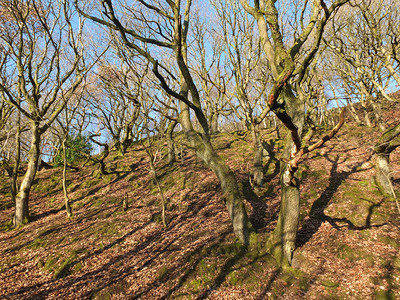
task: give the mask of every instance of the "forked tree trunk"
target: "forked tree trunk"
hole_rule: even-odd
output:
[[[31,130],[32,134],[30,149],[28,157],[28,167],[20,187],[19,193],[17,194],[15,206],[15,211],[13,219],[13,225],[18,226],[22,224],[27,223],[29,219],[29,195],[36,173],[38,167],[40,148],[40,137],[39,124],[33,121]]]

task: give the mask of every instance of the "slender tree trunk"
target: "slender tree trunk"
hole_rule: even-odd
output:
[[[218,132],[218,115],[215,111],[214,114],[213,112],[210,118],[210,132],[213,134]]]
[[[347,101],[347,105],[350,109],[350,112],[354,119],[358,125],[362,124],[361,120],[360,120],[359,116],[358,116],[353,104],[352,101],[348,100]]]
[[[177,121],[173,121],[169,123],[167,131],[167,135],[168,153],[168,162],[169,166],[172,166],[176,161],[176,157],[175,153],[176,153],[175,145],[173,137],[173,133],[176,125],[177,125]]]
[[[267,246],[277,259],[280,265],[284,265],[291,264],[293,251],[295,250],[295,246],[300,212],[300,186],[299,181],[295,174],[291,174],[288,163],[282,162],[280,171],[281,193],[281,203],[277,226],[272,233],[269,239]],[[288,105],[288,111],[294,123],[297,127],[299,136],[301,136],[304,124],[304,103],[299,97],[295,97],[290,89],[287,86],[282,92],[281,97],[286,97],[285,101]],[[290,160],[292,154],[296,152],[295,146],[290,133],[287,136],[283,154],[283,159]]]
[[[257,187],[261,187],[263,184],[264,175],[263,168],[263,147],[261,141],[260,142],[259,132],[255,125],[254,124],[250,127],[252,127],[253,138],[254,152],[254,157],[253,176],[254,182]]]
[[[35,177],[38,166],[39,157],[40,149],[40,135],[39,126],[38,122],[32,122],[32,129],[31,127],[32,135],[30,149],[28,159],[28,167],[20,187],[19,192],[16,198],[15,215],[14,213],[13,224],[14,226],[18,226],[25,223],[29,221],[29,208],[28,204],[30,191]]]
[[[16,147],[15,160],[13,168],[12,178],[11,187],[11,192],[12,200],[15,204],[18,191],[18,172],[20,164],[21,152],[20,138],[21,132],[21,123],[20,125],[21,118],[21,114],[22,113],[18,112],[17,123],[17,131],[15,137]]]
[[[150,170],[152,174],[154,182],[156,183],[161,199],[161,216],[164,229],[165,228],[167,228],[166,215],[165,216],[166,206],[166,202],[165,197],[160,184],[155,166],[154,165],[154,158],[152,153],[149,152],[152,150],[147,150],[148,156],[149,154],[150,164]]]
[[[364,118],[365,122],[368,127],[373,127],[373,125],[370,118],[370,113],[368,111],[367,102],[368,104],[368,99],[366,100],[363,98],[368,97],[364,94],[362,94],[360,103],[363,111],[364,111]]]
[[[63,186],[63,191],[65,202],[66,212],[68,217],[71,217],[72,215],[72,209],[70,203],[70,201],[67,190],[67,166],[66,147],[66,143],[68,136],[66,135],[63,140],[62,142],[63,152],[63,182],[62,180]]]

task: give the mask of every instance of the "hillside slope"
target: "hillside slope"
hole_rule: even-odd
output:
[[[111,155],[106,163],[111,174],[102,176],[94,164],[68,173],[70,194],[75,217],[68,219],[64,210],[60,169],[43,170],[38,173],[30,202],[33,221],[25,226],[9,231],[6,225],[13,211],[8,192],[9,178],[0,177],[0,262],[0,298],[9,299],[270,299],[400,299],[400,219],[393,199],[381,196],[373,182],[372,147],[380,134],[376,131],[347,122],[337,136],[322,148],[308,155],[300,166],[301,188],[301,214],[297,249],[294,256],[294,269],[284,271],[277,268],[273,258],[264,252],[264,244],[269,232],[274,228],[279,210],[279,189],[276,159],[266,164],[266,186],[255,193],[251,190],[248,180],[252,164],[250,135],[241,133],[223,133],[215,137],[216,148],[234,171],[248,200],[246,206],[252,222],[257,231],[249,251],[245,251],[235,242],[217,178],[188,149],[173,167],[167,166],[165,157],[157,163],[161,185],[168,200],[167,208],[168,228],[164,229],[160,220],[160,196],[149,172],[148,158],[140,145],[133,146],[123,158]],[[391,157],[396,188],[400,192],[400,156],[397,150]],[[386,116],[387,120],[400,119],[390,110]],[[130,207],[125,212],[122,203],[126,196]],[[281,143],[277,140],[275,148],[279,152]],[[276,137],[269,132],[271,140]]]

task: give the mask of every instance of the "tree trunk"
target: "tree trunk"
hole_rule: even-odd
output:
[[[177,124],[177,122],[175,121],[173,121],[169,123],[167,131],[167,135],[168,153],[168,165],[171,166],[176,162],[176,157],[175,153],[176,153],[175,145],[174,141],[173,136],[174,129]]]
[[[189,116],[189,111],[187,105],[182,102],[180,102],[181,112],[179,119],[179,121],[184,131],[185,135],[191,146],[195,150],[198,157],[203,160],[206,165],[215,173],[221,184],[221,186],[224,196],[226,202],[225,202],[232,224],[235,235],[243,244],[248,245],[249,243],[249,230],[251,226],[249,222],[248,218],[241,194],[234,174],[226,164],[222,158],[216,152],[207,136],[205,134],[201,135],[194,131]]]
[[[263,161],[263,146],[260,140],[259,133],[259,132],[255,126],[256,125],[252,125],[253,140],[254,148],[254,157],[253,176],[254,182],[257,187],[261,187],[262,186],[264,182]]]
[[[375,166],[376,170],[376,182],[383,193],[388,195],[395,196],[393,191],[392,178],[389,162],[391,160],[389,159],[391,152],[395,150],[400,144],[400,124],[399,124],[385,131],[380,138],[378,143],[375,145],[374,150],[376,154]]]
[[[276,258],[280,265],[291,265],[293,251],[295,250],[295,244],[297,233],[300,209],[300,202],[299,181],[294,174],[292,174],[288,164],[282,162],[280,171],[281,193],[281,205],[277,225],[271,235],[267,244],[267,248]],[[304,124],[304,103],[299,97],[295,97],[289,86],[282,90],[281,97],[285,97],[285,102],[287,105],[287,110],[298,130],[298,135],[301,136]],[[292,154],[296,153],[295,146],[290,133],[287,136],[283,154],[283,158],[287,160],[291,159]]]
[[[347,100],[347,106],[351,109],[349,110],[354,119],[358,125],[361,125],[362,123],[355,109],[351,100]]]
[[[211,143],[204,143],[203,146],[196,150],[197,154],[211,169],[215,173],[221,184],[221,187],[226,201],[226,205],[232,222],[235,235],[240,241],[246,245],[249,245],[249,229],[250,225],[241,194],[234,174],[219,155],[215,151]]]
[[[210,118],[210,130],[211,134],[219,133],[218,132],[218,115],[215,111],[214,114],[213,112]]]
[[[72,215],[72,209],[70,204],[70,200],[68,196],[66,180],[67,170],[67,165],[66,148],[67,134],[62,141],[63,153],[63,181],[62,179],[63,187],[63,191],[65,202],[66,212],[68,217],[71,217]]]
[[[14,226],[18,226],[25,223],[29,222],[29,208],[28,204],[29,200],[29,195],[36,173],[38,166],[39,157],[40,149],[40,135],[39,126],[38,122],[33,122],[31,130],[32,130],[32,135],[30,149],[28,157],[28,167],[20,187],[20,190],[16,198],[15,215],[14,213],[13,224]]]
[[[15,160],[13,168],[12,178],[11,187],[11,194],[13,203],[17,202],[16,201],[16,197],[18,193],[18,172],[20,163],[21,155],[21,147],[20,143],[21,129],[20,122],[21,118],[21,114],[22,113],[18,112],[17,123],[17,131],[15,136],[16,148]]]
[[[154,181],[157,186],[161,199],[161,215],[162,223],[165,230],[167,227],[166,214],[165,216],[166,206],[166,200],[159,181],[156,169],[154,165],[154,158],[152,153],[150,151],[152,150],[147,150],[147,152],[149,157],[150,165],[150,170]]]
[[[122,144],[121,150],[120,151],[120,155],[124,156],[127,150],[129,146],[130,147],[133,141],[132,131],[133,129],[133,125],[129,124],[128,123],[125,127],[125,132],[123,140],[121,144]]]
[[[383,193],[388,195],[393,196],[392,176],[389,164],[389,155],[391,154],[384,153],[380,153],[376,155],[376,160],[375,164],[376,170],[376,183]]]

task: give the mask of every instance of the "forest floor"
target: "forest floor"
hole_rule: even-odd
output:
[[[161,186],[167,199],[167,229],[163,228],[160,216],[160,196],[149,172],[149,161],[141,145],[134,145],[123,158],[114,153],[107,160],[108,175],[101,175],[96,164],[68,171],[68,189],[74,213],[72,218],[66,217],[61,182],[62,170],[58,168],[39,171],[30,198],[31,223],[12,230],[7,225],[13,213],[13,205],[10,201],[9,178],[0,176],[0,299],[400,299],[400,219],[394,199],[380,194],[373,180],[374,173],[372,148],[379,136],[379,131],[347,122],[336,136],[323,147],[308,155],[302,162],[298,172],[301,179],[301,211],[297,245],[292,268],[282,270],[265,250],[265,241],[276,224],[279,207],[278,160],[273,158],[265,163],[266,185],[254,192],[248,182],[253,160],[250,134],[242,132],[217,134],[213,139],[215,147],[234,172],[247,199],[246,206],[257,235],[252,235],[252,246],[246,251],[236,242],[216,176],[199,161],[188,149],[171,168],[164,157],[156,163]],[[400,154],[398,150],[391,155],[395,188],[400,191]],[[400,116],[389,110],[388,122],[399,120]],[[266,140],[275,141],[275,134],[270,130],[265,133]],[[282,142],[276,141],[275,148],[278,158]],[[122,204],[124,198],[128,199],[129,207],[125,212]]]

